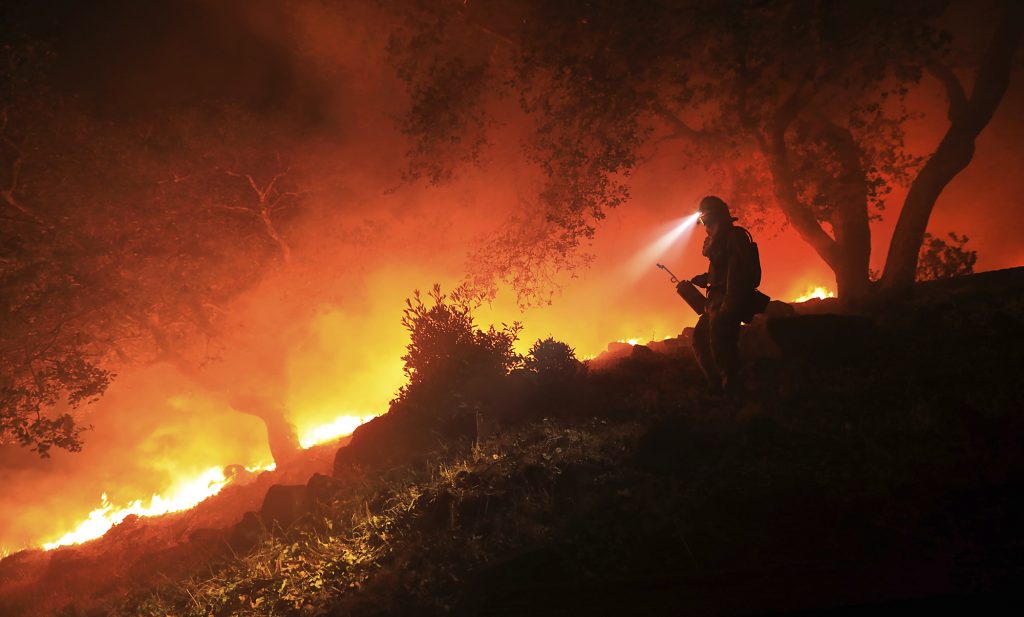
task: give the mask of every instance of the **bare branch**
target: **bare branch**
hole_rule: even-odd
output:
[[[157,184],[160,185],[171,183],[177,184],[183,182],[191,177],[191,174],[184,175],[172,174],[170,179],[158,181]]]
[[[272,200],[267,208],[273,211],[278,211],[294,205],[292,201],[290,201],[281,206],[281,202],[288,198],[295,198],[299,196],[298,192],[289,191],[280,193]]]
[[[214,204],[213,207],[219,209],[223,210],[251,215],[255,214],[252,209],[240,206],[235,206],[218,204]]]
[[[48,227],[44,220],[35,214],[32,210],[21,204],[15,195],[15,191],[17,190],[22,162],[22,158],[20,152],[12,163],[10,184],[5,188],[0,190],[0,195],[7,204],[42,227]]]
[[[286,197],[296,195],[291,192],[283,192],[273,196],[277,182],[291,172],[289,167],[275,174],[266,185],[261,188],[251,174],[243,174],[230,170],[224,171],[228,176],[244,178],[257,196],[257,202],[255,210],[233,206],[217,206],[223,209],[241,212],[257,216],[263,225],[265,233],[278,247],[286,264],[291,261],[291,249],[277,229],[271,217],[272,212],[279,211],[285,207],[278,204]]]
[[[274,187],[279,179],[285,176],[290,172],[290,168],[286,168],[285,170],[278,173],[273,176],[268,184],[265,186],[264,191],[265,193],[269,193]]]

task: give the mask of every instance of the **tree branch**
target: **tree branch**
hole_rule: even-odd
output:
[[[277,182],[291,171],[287,168],[273,175],[269,182],[261,188],[251,174],[243,174],[229,170],[225,171],[228,176],[245,178],[249,185],[256,194],[257,198],[256,210],[225,206],[218,206],[224,209],[235,211],[244,211],[248,214],[255,215],[260,220],[267,235],[278,247],[286,264],[291,262],[291,251],[290,247],[278,231],[271,217],[271,213],[283,209],[279,204],[283,198],[294,194],[289,192],[279,193],[276,198],[272,197]]]
[[[774,191],[779,206],[789,222],[800,235],[835,272],[841,266],[836,241],[824,231],[811,210],[800,201],[796,188],[785,138],[786,130],[801,111],[809,104],[812,97],[809,87],[814,70],[810,68],[805,77],[775,112],[767,124],[765,132],[757,132],[757,138],[772,175]]]
[[[952,122],[968,111],[968,101],[962,84],[952,68],[937,58],[931,58],[926,64],[925,68],[942,83],[946,90],[949,103],[948,114],[948,119]]]
[[[949,127],[935,151],[919,172],[909,189],[891,241],[882,280],[883,292],[890,296],[899,296],[909,294],[915,279],[919,252],[931,213],[940,194],[952,179],[969,164],[973,157],[976,138],[989,122],[1008,88],[1013,58],[1024,31],[1024,10],[1018,2],[1005,2],[1005,10],[994,33],[988,49],[977,70],[971,94],[960,112],[953,116]],[[959,95],[954,89],[951,106]]]
[[[811,66],[806,72],[792,92],[775,111],[768,122],[768,127],[771,139],[784,139],[785,132],[800,113],[811,101],[813,97],[814,76],[817,67]]]
[[[651,105],[651,110],[654,114],[665,122],[675,130],[667,139],[684,138],[697,142],[709,142],[714,141],[718,138],[714,133],[705,130],[695,129],[681,119],[676,112],[670,109],[661,101],[655,98]]]
[[[38,216],[30,209],[20,203],[15,194],[18,188],[22,163],[22,157],[20,151],[12,162],[11,169],[11,179],[8,187],[0,190],[0,195],[7,204],[32,221],[41,227],[48,228],[48,226],[43,219]],[[13,148],[14,146],[8,140],[4,140]]]
[[[239,206],[233,206],[218,204],[214,204],[213,207],[218,209],[250,215],[254,215],[255,214],[253,210],[245,207]]]

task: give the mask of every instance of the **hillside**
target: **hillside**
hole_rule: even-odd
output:
[[[1024,356],[1024,268],[923,286],[917,300],[866,318],[832,315],[827,300],[800,307],[802,314],[761,320],[746,330],[748,395],[738,403],[707,397],[684,334],[650,347],[616,345],[578,372],[541,365],[503,377],[485,409],[454,409],[428,416],[417,404],[401,405],[358,429],[346,444],[312,452],[295,466],[231,487],[189,512],[151,520],[128,520],[94,543],[48,552],[21,552],[0,562],[0,614],[19,615],[385,615],[756,614],[799,611],[993,607],[1024,579],[1024,384],[1019,376]]]

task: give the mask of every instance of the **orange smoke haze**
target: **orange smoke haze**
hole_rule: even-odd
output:
[[[374,7],[324,8],[317,3],[297,3],[289,23],[303,44],[298,73],[314,73],[325,90],[317,102],[326,118],[323,130],[295,134],[307,189],[299,214],[284,232],[293,250],[293,263],[268,270],[260,283],[226,308],[229,326],[201,367],[200,373],[282,402],[305,445],[346,434],[363,420],[384,412],[403,380],[401,357],[408,338],[400,323],[405,297],[438,281],[448,291],[465,277],[467,254],[489,233],[496,232],[537,178],[518,148],[519,131],[514,119],[494,136],[496,144],[484,169],[464,171],[452,184],[434,189],[400,181],[406,143],[393,125],[406,100],[384,57],[388,26]],[[0,446],[0,547],[9,551],[55,541],[101,506],[101,495],[118,508],[172,492],[183,481],[204,477],[210,487],[221,481],[214,470],[234,463],[252,467],[271,463],[264,426],[257,418],[234,411],[219,393],[167,364],[118,367],[118,378],[101,400],[85,409],[84,423],[91,424],[82,453],[55,452],[49,461],[13,446]],[[595,258],[590,269],[563,278],[551,305],[521,311],[507,288],[476,313],[478,325],[519,320],[524,324],[518,351],[525,352],[536,339],[552,336],[573,346],[580,357],[596,356],[612,341],[672,337],[697,320],[656,265],[659,261],[686,279],[707,269],[700,251],[703,227],[687,231],[665,247],[656,246],[669,228],[694,210],[708,183],[697,172],[683,171],[682,160],[666,151],[640,168],[632,179],[632,200],[604,220],[590,249]],[[974,161],[941,196],[930,226],[933,233],[966,232],[979,255],[979,270],[1024,265],[1024,218],[1016,205],[1024,189],[1018,154],[1024,134],[1015,105],[1024,95],[1017,79],[990,127],[981,136]],[[833,274],[791,229],[754,230],[764,264],[763,292],[790,301],[819,286],[834,290]],[[880,269],[903,194],[894,194],[885,221],[875,225],[873,268]],[[945,115],[928,108],[928,119],[915,126],[910,145],[925,150],[937,140]],[[921,101],[933,100],[935,85],[925,81]],[[256,19],[254,27],[273,30],[277,25]]]

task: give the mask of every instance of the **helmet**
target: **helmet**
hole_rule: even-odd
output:
[[[698,222],[706,223],[718,221],[734,221],[738,219],[732,216],[726,203],[720,198],[716,196],[706,196],[700,202],[698,208],[700,215]]]

